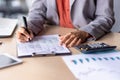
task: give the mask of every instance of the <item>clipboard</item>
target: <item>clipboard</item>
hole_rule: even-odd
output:
[[[46,56],[61,55],[71,55],[71,54],[70,50],[66,47],[59,44],[59,35],[57,34],[53,35],[50,35],[36,36],[32,41],[24,43],[17,42],[17,49],[18,55],[17,53],[18,57],[25,57],[40,56]]]

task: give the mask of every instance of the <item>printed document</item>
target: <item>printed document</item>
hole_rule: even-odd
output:
[[[96,54],[81,54],[77,55],[67,56],[62,57],[65,63],[68,67],[70,70],[74,75],[77,79],[78,80],[120,80],[120,52],[114,52],[110,53]]]
[[[38,55],[45,55],[49,54],[54,55],[60,54],[60,55],[64,54],[62,55],[66,54],[70,54],[70,53],[69,49],[64,46],[60,45],[59,36],[57,35],[45,35],[43,36],[38,36],[36,37],[31,41],[24,43],[22,43],[18,42],[17,45],[18,53],[18,57],[23,56],[31,56],[35,54]]]

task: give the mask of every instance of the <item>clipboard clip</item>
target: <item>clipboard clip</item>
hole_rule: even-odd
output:
[[[53,51],[49,52],[51,53],[34,53],[36,52],[32,53],[32,56],[53,56],[57,54]]]

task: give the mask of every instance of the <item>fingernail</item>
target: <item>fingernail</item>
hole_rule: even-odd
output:
[[[28,38],[31,40],[32,40],[32,38]]]

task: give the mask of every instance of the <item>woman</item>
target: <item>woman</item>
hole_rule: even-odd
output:
[[[104,35],[109,32],[112,27],[114,23],[114,19],[113,4],[113,0],[35,0],[30,10],[28,17],[28,23],[29,29],[31,33],[29,34],[26,32],[24,28],[20,28],[17,33],[17,38],[18,36],[19,41],[24,42],[29,41],[29,39],[31,39],[40,32],[43,28],[43,26],[45,23],[47,21],[54,25],[59,25],[60,27],[75,28],[79,30],[69,33],[65,34],[67,35],[60,36],[61,42],[61,44],[63,44],[67,46],[68,47],[70,47],[78,45],[84,42],[88,39],[91,38],[95,40],[98,39]]]

